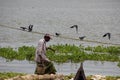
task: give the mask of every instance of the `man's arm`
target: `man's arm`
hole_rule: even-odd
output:
[[[50,60],[44,55],[39,55],[41,62],[50,62]]]
[[[53,51],[54,53],[55,51],[55,50],[49,47],[45,48],[48,50],[49,49]]]

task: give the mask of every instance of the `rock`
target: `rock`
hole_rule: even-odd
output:
[[[106,77],[101,75],[92,75],[91,79],[89,80],[106,80]]]

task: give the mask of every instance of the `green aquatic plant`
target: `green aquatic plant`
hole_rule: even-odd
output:
[[[5,58],[11,61],[15,59],[18,60],[25,60],[25,59],[29,60],[33,60],[34,58],[35,49],[32,45],[31,47],[27,46],[21,46],[23,47],[19,47],[18,50],[19,51],[16,51],[12,48],[9,47],[5,48],[0,48],[0,56]]]
[[[70,80],[70,79],[75,77],[75,74],[71,73],[70,75],[66,75],[64,76],[64,80]]]
[[[108,53],[118,55],[120,55],[120,47],[109,46],[111,47],[107,47]]]
[[[50,50],[47,51],[47,55],[50,60],[57,62],[63,62],[61,63],[69,61],[74,62],[80,62],[86,60],[90,60],[105,61],[120,61],[119,53],[120,47],[116,46],[111,46],[105,47],[107,46],[103,46],[89,47],[91,46],[86,47],[82,46],[83,45],[78,46],[66,44],[65,45],[61,44],[57,44],[59,45],[51,45],[49,46],[55,50],[55,52],[54,52]],[[0,48],[0,56],[10,60],[15,60],[13,59],[20,60],[26,60],[24,59],[31,61],[35,60],[34,59],[35,53],[35,47],[31,46],[21,46],[23,47],[19,47],[18,50],[14,50],[14,49],[9,47],[7,48]]]
[[[120,76],[106,76],[106,80],[119,80],[120,78]]]
[[[119,68],[120,66],[120,60],[117,65]]]
[[[26,59],[29,60],[29,61],[34,59],[35,47],[31,46],[30,47],[28,46],[23,46],[18,48],[18,53],[20,57],[19,57],[16,59],[22,60]]]
[[[52,60],[54,59],[54,61],[59,62],[65,62],[69,61],[74,62],[79,62],[84,60],[84,58],[83,60],[81,56],[83,55],[80,55],[84,53],[84,50],[79,48],[78,46],[65,44],[66,45],[59,44],[57,45],[49,46],[57,51],[55,52],[57,53],[52,54],[52,58],[48,57]],[[51,52],[49,50],[47,53],[49,57]],[[81,57],[81,58],[80,59],[80,57]]]
[[[1,56],[5,58],[10,60],[11,61],[16,58],[17,54],[17,51],[14,51],[13,48],[8,47],[6,48],[0,48],[0,56]]]
[[[24,73],[20,73],[10,72],[4,72],[0,73],[0,80],[5,80],[3,79],[11,78],[17,76],[21,76],[26,75]]]
[[[107,53],[116,55],[120,55],[120,47],[118,46],[106,46],[100,45],[102,46],[98,45],[100,46],[91,47],[89,46],[85,48],[85,50],[95,52]]]

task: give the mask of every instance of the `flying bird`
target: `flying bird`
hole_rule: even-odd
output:
[[[102,36],[104,37],[108,36],[109,41],[111,37],[111,33],[106,33]]]
[[[78,38],[81,39],[79,40],[83,40],[86,36],[83,36]]]
[[[26,31],[31,32],[33,29],[33,25],[30,24],[27,29],[27,27],[20,27],[23,31],[28,30]]]
[[[23,30],[26,30],[28,28],[24,27],[19,27]]]
[[[60,33],[55,33],[55,34],[57,37],[60,36]]]
[[[78,25],[74,25],[69,28],[76,28],[76,32],[78,33]]]
[[[28,27],[28,31],[31,32],[33,28],[33,25],[30,24]]]

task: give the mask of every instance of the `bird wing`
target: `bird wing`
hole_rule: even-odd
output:
[[[103,37],[106,37],[107,35],[108,34],[104,34]]]
[[[108,35],[109,41],[111,37],[111,36],[110,32]]]

